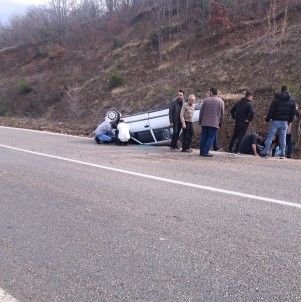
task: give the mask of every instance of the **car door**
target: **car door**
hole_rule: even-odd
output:
[[[150,130],[156,143],[166,141],[171,139],[169,116],[169,109],[161,109],[163,110],[150,111],[149,114],[149,120]]]
[[[126,117],[125,116],[124,120],[129,126],[132,139],[140,144],[149,143],[154,143],[155,141],[149,122],[149,113],[147,112],[142,112],[144,113],[140,113]]]

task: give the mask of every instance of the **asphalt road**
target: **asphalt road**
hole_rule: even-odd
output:
[[[5,128],[0,129],[0,301],[10,301],[1,292],[5,292],[21,302],[34,301],[132,301],[186,301],[234,301],[301,301],[301,200],[300,196],[301,162],[296,160],[265,159],[248,156],[236,157],[216,152],[214,158],[200,158],[196,150],[190,154],[172,152],[166,147],[154,147],[97,145],[92,139]]]

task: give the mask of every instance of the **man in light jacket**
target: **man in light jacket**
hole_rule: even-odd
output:
[[[224,117],[224,101],[217,96],[217,88],[210,88],[209,97],[204,100],[201,107],[200,112],[199,119],[199,123],[202,127],[202,132],[200,142],[200,156],[205,157],[213,157],[213,155],[209,153],[210,148],[213,143],[214,139],[216,136],[218,128],[221,127]]]
[[[100,144],[101,142],[106,143],[112,142],[116,141],[116,138],[112,131],[117,128],[117,126],[116,122],[112,121],[110,121],[107,117],[97,128],[95,131],[95,140],[97,144]]]
[[[130,138],[130,132],[129,125],[124,122],[125,121],[121,119],[118,124],[117,127],[116,135],[118,138],[118,143],[121,145],[126,145]]]
[[[190,153],[192,150],[190,148],[191,143],[194,133],[193,129],[192,120],[194,114],[195,106],[194,104],[195,100],[195,95],[191,94],[188,98],[188,102],[183,104],[180,114],[180,119],[182,124],[183,134],[183,141],[182,152],[185,152]]]

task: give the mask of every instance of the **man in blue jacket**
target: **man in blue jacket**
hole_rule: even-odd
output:
[[[253,120],[254,115],[253,104],[252,106],[253,93],[249,92],[246,92],[245,97],[243,98],[239,101],[235,103],[231,110],[231,115],[234,120],[235,120],[235,124],[233,134],[231,139],[229,143],[228,150],[229,153],[232,153],[232,149],[235,142],[237,140],[235,148],[234,153],[238,153],[239,150],[243,139],[247,131],[249,123]]]
[[[266,122],[270,122],[269,126],[269,130],[267,139],[265,143],[265,147],[262,153],[262,156],[267,157],[269,153],[273,138],[278,130],[280,139],[281,151],[280,158],[285,158],[286,140],[286,135],[288,124],[292,122],[294,118],[296,110],[295,102],[293,98],[289,92],[287,84],[281,87],[281,92],[276,94],[274,99],[271,104],[266,118]]]

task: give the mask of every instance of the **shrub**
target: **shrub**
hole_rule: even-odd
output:
[[[155,31],[153,31],[149,33],[149,43],[151,47],[151,48],[156,49],[158,49],[159,45],[159,36],[157,32]]]
[[[42,57],[47,57],[48,55],[48,53],[46,49],[45,48],[45,47],[40,46],[38,49],[38,54]]]
[[[22,92],[27,93],[33,90],[33,89],[30,84],[26,79],[22,78],[18,80],[17,85],[18,89]]]
[[[123,68],[124,66],[122,62],[118,60],[114,65],[113,69],[115,70]]]
[[[57,57],[63,56],[67,51],[66,48],[63,47],[57,44],[50,42],[49,41],[46,45],[39,47],[38,52],[38,54],[42,57],[49,57],[49,59],[53,59]]]
[[[113,41],[113,48],[121,48],[125,43],[125,42],[117,38],[114,38]]]
[[[116,69],[114,69],[110,71],[109,76],[108,83],[109,81],[109,87],[111,88],[115,88],[123,85],[124,83],[124,77],[119,73],[118,73]]]
[[[166,87],[166,95],[169,97],[173,97],[175,94],[174,90],[172,88],[168,87],[167,89]]]
[[[8,111],[4,106],[0,105],[0,116],[4,116],[8,117],[12,116],[11,112]]]

